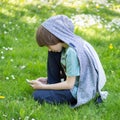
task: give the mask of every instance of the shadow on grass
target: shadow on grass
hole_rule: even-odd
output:
[[[91,14],[100,16],[107,20],[110,20],[115,17],[120,17],[120,12],[118,12],[111,9],[115,6],[113,4],[113,7],[109,6],[111,7],[107,7],[104,5],[102,5],[97,8],[96,5],[96,4],[89,3],[89,7],[86,7],[86,4],[85,6],[81,6],[83,7],[81,8],[83,13],[87,14]]]
[[[4,21],[12,20],[18,22],[22,24],[23,22],[20,21],[21,17],[26,16],[32,17],[36,16],[41,19],[42,19],[42,22],[46,19],[53,15],[64,14],[70,17],[72,16],[70,15],[75,15],[84,13],[86,14],[90,14],[99,15],[105,18],[107,18],[120,17],[120,13],[114,11],[109,9],[108,7],[102,7],[101,9],[101,7],[97,9],[95,5],[89,2],[89,7],[83,6],[84,7],[78,6],[79,9],[80,7],[80,10],[77,10],[77,8],[70,6],[72,7],[68,6],[70,7],[65,6],[62,4],[61,4],[57,6],[55,6],[55,3],[52,5],[47,4],[43,6],[39,1],[37,4],[34,5],[34,4],[21,5],[23,6],[16,4],[16,5],[11,3],[11,4],[6,2],[2,2],[2,5],[1,3],[0,7],[6,9],[11,14],[13,11],[14,17],[8,16],[10,15],[6,16],[5,13],[3,16],[3,13],[0,13],[1,18],[0,21],[2,23],[6,22]],[[99,12],[97,11],[98,9],[99,11]],[[3,20],[4,22],[2,22]]]

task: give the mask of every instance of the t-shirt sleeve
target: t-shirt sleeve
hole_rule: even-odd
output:
[[[66,54],[66,75],[69,76],[79,76],[80,74],[80,66],[76,51],[74,49],[70,48],[70,50],[69,48]]]

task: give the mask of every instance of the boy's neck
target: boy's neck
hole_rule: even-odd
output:
[[[63,47],[66,48],[70,47],[65,43],[63,43]]]

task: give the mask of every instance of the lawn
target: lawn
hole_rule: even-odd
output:
[[[61,0],[59,1],[55,0],[47,2],[47,0],[1,0],[0,3],[0,120],[64,120],[119,120],[120,118],[119,109],[120,111],[120,63],[120,4],[119,0],[101,0],[105,2],[103,2],[97,0],[93,0],[99,2],[92,2],[92,0],[89,0],[85,2],[80,2],[80,0]],[[47,48],[39,48],[35,40],[35,33],[38,26],[45,20],[51,16],[60,14],[64,14],[70,17],[73,21],[75,25],[75,33],[79,35],[83,38],[91,43],[94,47],[99,55],[101,61],[105,70],[107,81],[104,90],[107,90],[109,93],[108,97],[102,104],[96,105],[95,104],[93,99],[88,103],[79,107],[76,109],[71,109],[67,104],[61,105],[52,105],[45,103],[42,106],[33,100],[32,95],[33,89],[27,84],[26,79],[35,79],[41,76],[46,76],[46,70]]]

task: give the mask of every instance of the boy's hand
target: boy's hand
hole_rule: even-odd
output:
[[[42,86],[45,85],[41,82],[36,80],[31,80],[33,81],[29,81],[30,86],[34,88],[32,89],[42,89]]]
[[[47,84],[47,78],[41,77],[35,80],[38,81],[44,84]]]

